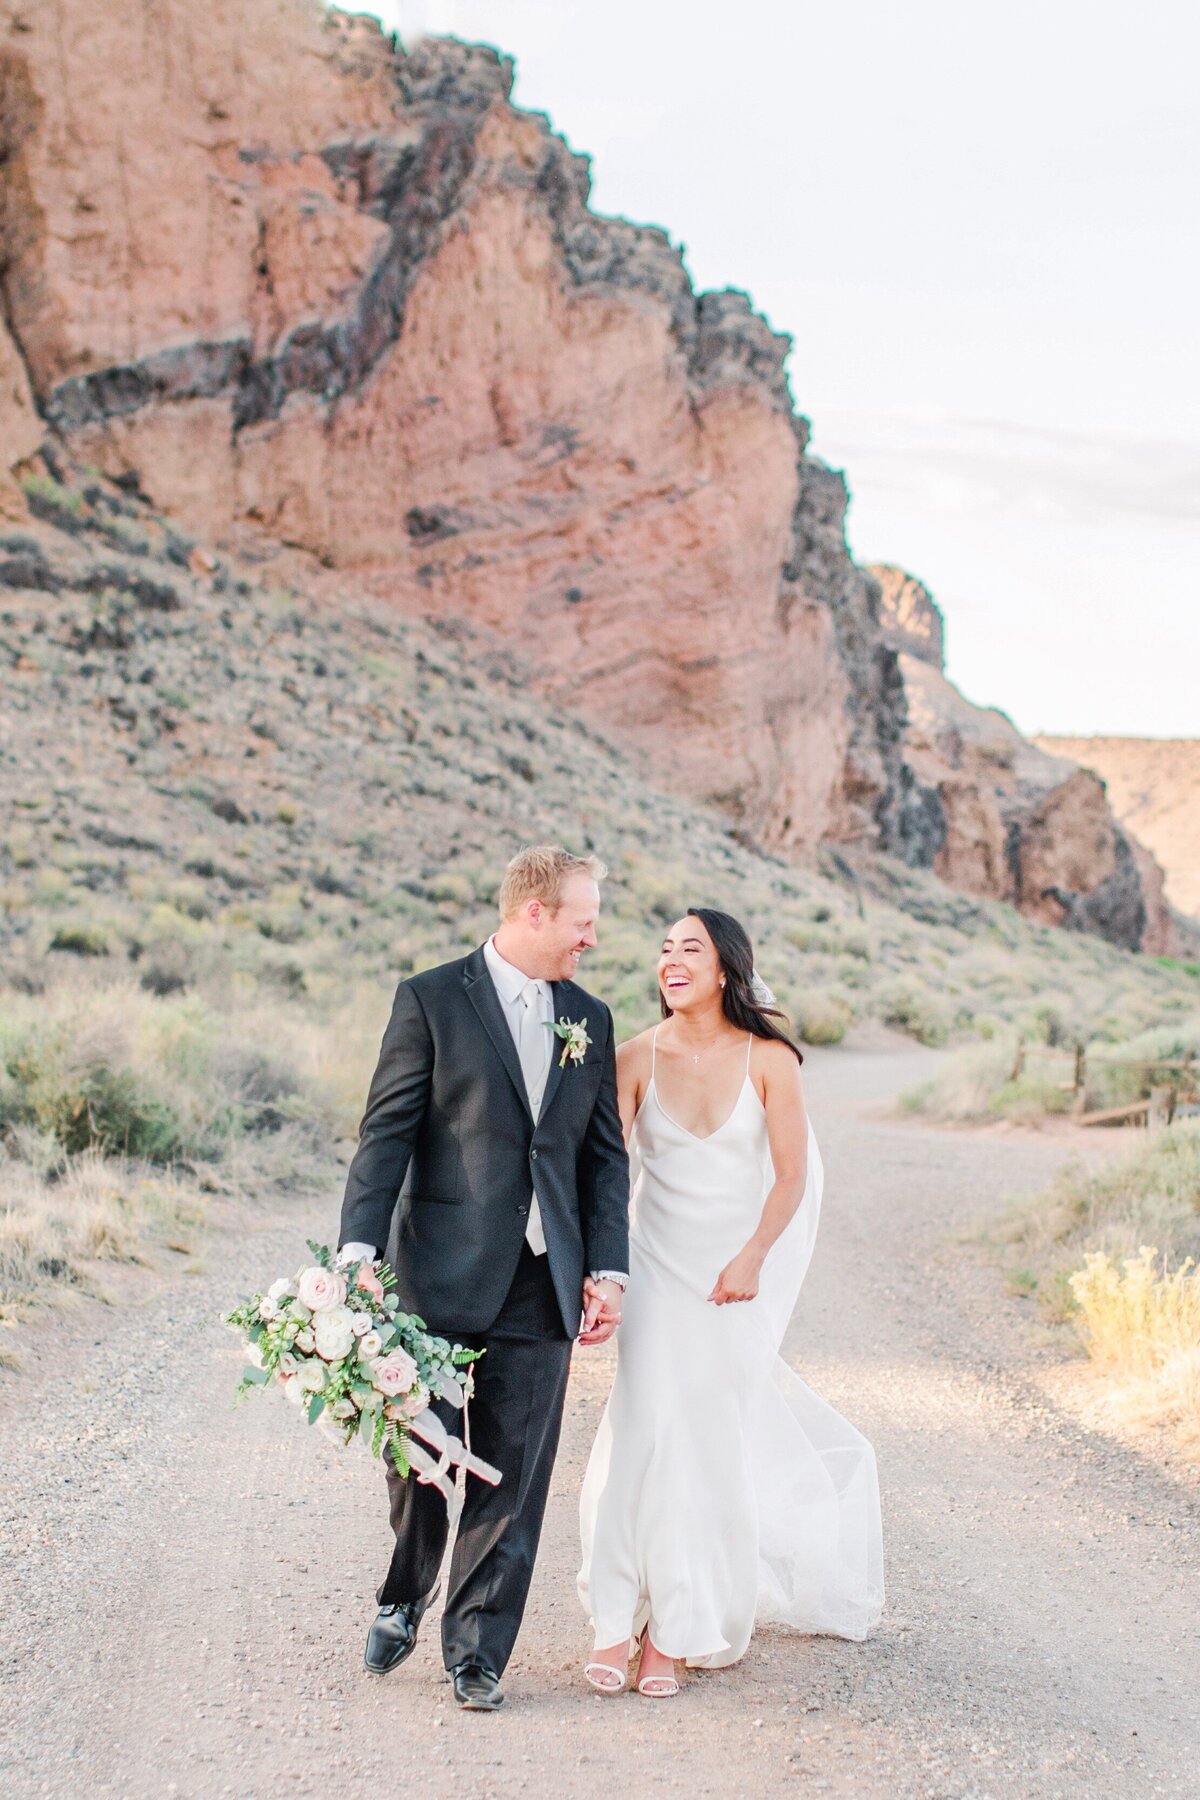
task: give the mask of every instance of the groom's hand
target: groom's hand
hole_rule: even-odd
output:
[[[595,1345],[607,1341],[612,1335],[621,1319],[622,1289],[618,1283],[606,1280],[597,1281],[589,1275],[583,1283],[583,1322],[578,1340],[581,1345]]]

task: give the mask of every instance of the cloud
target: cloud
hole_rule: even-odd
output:
[[[1056,430],[996,420],[920,413],[869,413],[824,409],[815,422],[814,451],[846,468],[851,489],[939,515],[1015,518],[1091,527],[1136,521],[1190,527],[1200,526],[1200,445],[1162,438]]]

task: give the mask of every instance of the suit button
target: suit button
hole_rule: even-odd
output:
[[[530,1151],[531,1160],[537,1160],[538,1152],[536,1148],[535,1148]]]
[[[521,1216],[527,1215],[529,1210],[528,1206],[521,1205],[516,1208],[516,1212]]]

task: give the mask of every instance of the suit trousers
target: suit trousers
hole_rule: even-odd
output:
[[[535,1257],[526,1243],[505,1304],[483,1343],[440,1321],[434,1328],[439,1334],[486,1351],[475,1366],[475,1391],[469,1403],[471,1450],[502,1471],[497,1487],[469,1475],[451,1559],[442,1623],[443,1656],[447,1670],[471,1660],[502,1674],[511,1654],[526,1604],[560,1432],[572,1345],[564,1330],[545,1255]],[[449,1534],[445,1501],[435,1488],[399,1477],[385,1451],[394,1552],[378,1599],[381,1604],[421,1600],[434,1588]],[[450,1430],[461,1432],[461,1413],[442,1403],[437,1409]]]

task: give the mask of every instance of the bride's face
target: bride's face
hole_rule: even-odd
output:
[[[721,971],[718,957],[710,936],[700,920],[690,915],[678,920],[665,937],[658,965],[658,976],[662,995],[673,1012],[686,1013],[704,1009],[715,1001],[720,1005],[721,989]]]

